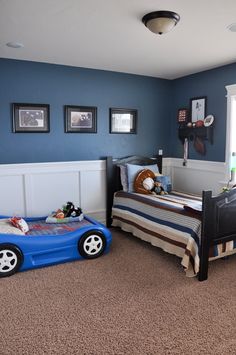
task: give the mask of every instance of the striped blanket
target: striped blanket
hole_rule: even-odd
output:
[[[202,205],[201,198],[193,195],[189,195],[176,192],[166,195],[145,195],[120,191],[115,193],[112,211],[113,225],[119,227],[123,230],[131,233],[139,238],[148,242],[155,246],[162,248],[166,252],[176,255],[181,258],[181,263],[185,270],[187,276],[193,276],[197,274],[199,270],[199,247],[201,236],[201,211]],[[236,251],[236,243],[230,242],[213,247],[210,253],[211,258],[216,258],[231,254]]]

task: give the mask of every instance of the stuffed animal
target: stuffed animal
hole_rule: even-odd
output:
[[[80,215],[82,212],[81,208],[77,207],[76,208],[72,202],[67,202],[67,204],[63,206],[63,210],[64,216],[65,218],[70,217],[75,217],[80,216]]]
[[[147,169],[144,169],[138,173],[135,179],[134,184],[134,190],[139,193],[146,194],[162,195],[167,194],[161,182],[157,181],[155,181],[156,176],[155,175],[151,170]]]
[[[155,194],[160,195],[168,194],[164,189],[161,183],[162,182],[157,181],[155,182],[154,183],[154,190]]]
[[[64,212],[60,209],[58,209],[53,216],[54,217],[58,219],[62,219],[66,217],[65,216]]]
[[[150,176],[143,181],[143,186],[145,190],[149,193],[158,195],[162,195],[167,194],[167,193],[164,189],[161,182],[158,181],[154,181]]]

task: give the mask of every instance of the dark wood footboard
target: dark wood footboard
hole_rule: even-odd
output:
[[[232,189],[231,191],[223,193],[215,197],[212,197],[212,191],[204,191],[202,196],[203,200],[202,225],[201,241],[199,254],[200,258],[200,269],[198,277],[199,281],[203,281],[207,279],[208,275],[208,268],[209,250],[211,246],[233,240],[236,240],[236,189]]]

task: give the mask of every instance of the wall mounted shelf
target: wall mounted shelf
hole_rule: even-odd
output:
[[[192,141],[196,137],[200,138],[202,140],[208,140],[212,145],[213,143],[213,126],[205,127],[179,127],[178,132],[179,139],[184,143],[185,138],[187,138]]]

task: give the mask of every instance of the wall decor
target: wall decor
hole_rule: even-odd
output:
[[[97,107],[79,106],[70,106],[66,105],[65,108],[65,132],[68,133],[96,133],[97,131]]]
[[[18,133],[44,133],[50,131],[49,118],[49,104],[31,104],[17,103],[13,103],[13,132]]]
[[[204,120],[204,126],[207,127],[211,126],[213,124],[214,120],[214,116],[212,115],[208,115]]]
[[[110,108],[110,133],[130,133],[135,134],[137,129],[137,110],[135,109],[128,109],[114,108]]]
[[[186,124],[188,119],[188,114],[189,110],[185,108],[180,109],[178,111],[178,115],[177,117],[178,123],[182,124]]]
[[[191,121],[194,122],[198,121],[199,120],[204,120],[205,116],[206,108],[206,96],[202,97],[199,97],[190,99],[191,115]]]

